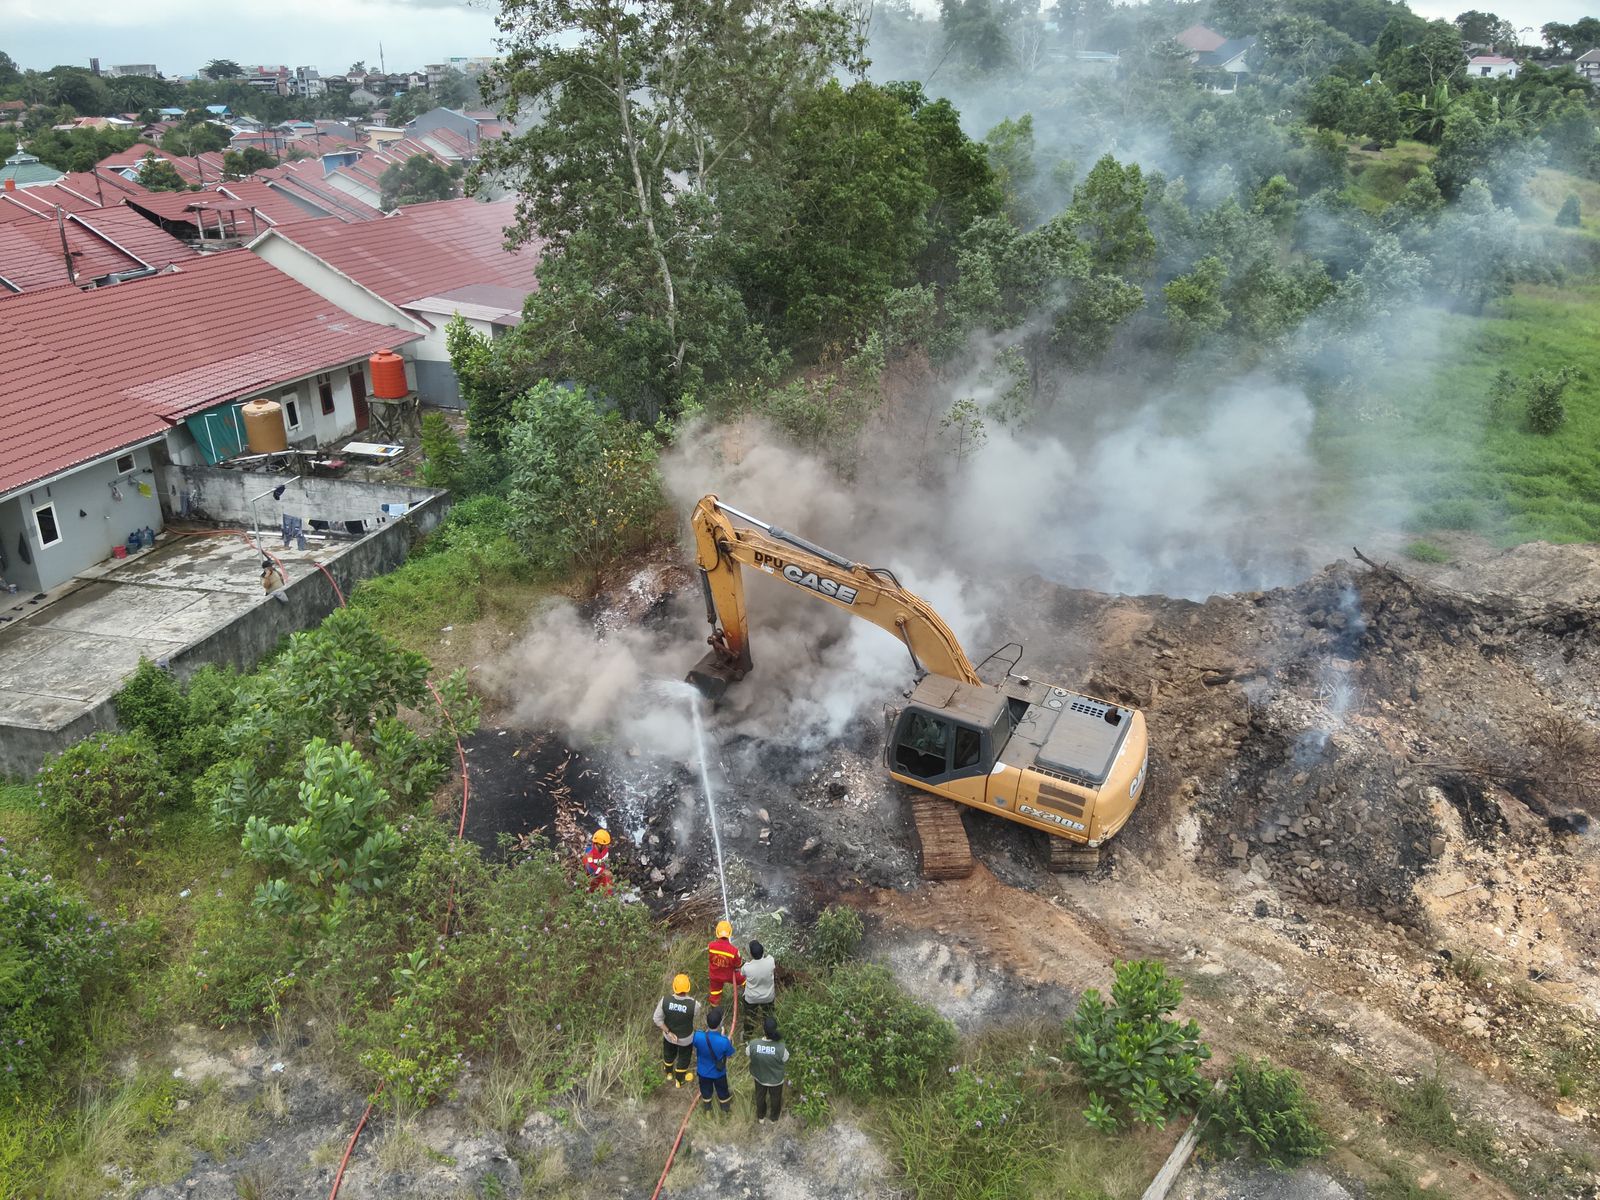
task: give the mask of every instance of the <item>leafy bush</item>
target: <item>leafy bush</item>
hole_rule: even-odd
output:
[[[1489,390],[1489,410],[1492,418],[1501,419],[1509,414],[1518,389],[1518,382],[1514,374],[1507,369],[1501,368],[1497,372]]]
[[[1041,1130],[1014,1064],[952,1068],[949,1085],[929,1088],[913,1101],[887,1108],[886,1118],[896,1158],[914,1195],[920,1200],[1003,1200],[1029,1193],[1025,1187],[1039,1160]]]
[[[155,746],[162,747],[177,739],[186,727],[188,714],[186,702],[181,688],[170,672],[141,655],[137,669],[127,680],[114,701],[118,719],[124,727],[145,732]]]
[[[421,442],[424,455],[423,480],[430,485],[454,490],[461,477],[465,461],[459,442],[447,418],[437,411],[429,411],[423,415],[421,423]]]
[[[586,392],[543,382],[517,398],[508,442],[512,466],[510,499],[514,512],[512,532],[530,560],[543,571],[562,572],[574,564],[595,567],[628,550],[653,534],[662,503],[655,435],[648,429],[625,422],[614,414],[602,415]]]
[[[378,786],[372,769],[348,741],[335,747],[318,737],[306,747],[304,772],[297,792],[302,814],[297,822],[275,824],[260,814],[249,816],[241,842],[245,855],[281,873],[258,886],[254,903],[271,914],[302,920],[321,915],[325,931],[336,927],[354,897],[384,890],[399,864],[400,832],[385,816],[390,797]]]
[[[1199,1119],[1207,1144],[1225,1156],[1251,1154],[1276,1169],[1286,1168],[1324,1153],[1327,1144],[1296,1071],[1273,1068],[1267,1061],[1244,1058],[1236,1062],[1223,1087],[1210,1092],[1201,1104]]]
[[[204,667],[183,687],[170,672],[142,657],[138,668],[114,699],[119,719],[126,726],[147,735],[182,792],[217,761],[223,753],[222,732],[236,710],[238,695],[238,676],[230,670],[211,666]]]
[[[92,735],[47,761],[39,773],[37,787],[42,808],[71,832],[92,837],[104,836],[113,842],[146,837],[157,813],[179,796],[178,785],[160,760],[148,735],[139,732]]]
[[[81,1028],[86,997],[91,988],[110,974],[115,964],[115,931],[79,897],[56,883],[51,876],[23,863],[0,837],[0,926],[7,932],[0,944],[0,1108],[10,1103],[49,1068],[53,1054]]]
[[[1169,977],[1161,963],[1144,960],[1118,963],[1109,1006],[1095,988],[1086,990],[1068,1027],[1067,1057],[1078,1067],[1090,1089],[1090,1103],[1084,1114],[1086,1121],[1105,1132],[1120,1128],[1122,1110],[1139,1122],[1164,1127],[1167,1117],[1196,1103],[1204,1089],[1197,1066],[1211,1055],[1208,1047],[1199,1039],[1199,1027],[1193,1020],[1180,1024],[1169,1017],[1182,998],[1182,982]]]
[[[1556,371],[1539,371],[1532,374],[1524,384],[1526,425],[1531,432],[1542,435],[1552,435],[1565,423],[1567,416],[1563,395],[1576,374],[1571,368],[1564,367]]]
[[[658,937],[643,907],[592,896],[572,883],[565,863],[544,846],[513,863],[485,864],[474,846],[446,837],[434,822],[423,822],[407,835],[417,865],[381,900],[358,901],[338,938],[325,945],[319,983],[330,987],[356,983],[345,1041],[371,1076],[397,1104],[417,1106],[449,1094],[461,1058],[514,1057],[532,1102],[561,1093],[589,1076],[596,1044],[637,1029],[637,1019],[653,1005],[661,983]],[[659,1070],[641,1055],[633,1084],[641,1090],[653,1082]],[[449,897],[455,896],[449,939],[435,937]]]
[[[224,734],[229,759],[226,783],[211,796],[214,814],[222,826],[243,829],[252,815],[283,825],[298,819],[297,785],[304,748],[315,738],[346,740],[369,758],[379,786],[401,803],[412,803],[426,796],[442,778],[454,754],[454,730],[464,736],[477,727],[478,702],[468,694],[463,672],[457,671],[436,687],[444,711],[427,683],[428,662],[419,655],[400,649],[380,634],[363,614],[349,608],[336,610],[316,629],[292,635],[281,654],[241,685],[239,712]],[[397,718],[402,707],[417,714],[410,726]]]
[[[284,922],[260,909],[230,905],[206,915],[196,933],[194,948],[180,975],[191,987],[186,1001],[198,1015],[220,1027],[251,1021],[272,1007],[275,999],[293,986],[299,955],[296,940]]]
[[[1569,194],[1555,217],[1555,224],[1561,227],[1578,228],[1581,223],[1581,206],[1577,194]]]
[[[790,1063],[797,1111],[811,1123],[827,1118],[833,1092],[859,1100],[876,1100],[887,1095],[912,1091],[945,1068],[956,1046],[954,1027],[934,1010],[909,998],[884,967],[856,962],[836,969],[824,982],[798,994],[786,1005],[785,1038],[793,1045],[809,1048]]]
[[[840,965],[856,956],[864,931],[860,916],[848,906],[832,905],[819,914],[813,924],[808,942],[810,957],[821,966],[831,968]]]

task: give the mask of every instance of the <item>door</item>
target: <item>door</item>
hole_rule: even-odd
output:
[[[357,366],[350,369],[349,376],[356,431],[365,430],[369,423],[369,414],[365,373],[362,367]]]

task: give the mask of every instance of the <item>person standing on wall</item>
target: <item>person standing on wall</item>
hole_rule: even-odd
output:
[[[658,1001],[652,1020],[661,1031],[663,1039],[662,1049],[664,1070],[674,1081],[676,1087],[681,1088],[687,1083],[694,1043],[695,1027],[699,1019],[700,1003],[690,995],[691,981],[688,975],[679,973],[673,980],[672,993]]]
[[[716,1095],[724,1116],[731,1115],[732,1103],[726,1068],[734,1049],[732,1043],[719,1030],[723,1013],[719,1007],[711,1007],[706,1014],[707,1028],[693,1034],[696,1070],[701,1099],[701,1111],[710,1113],[713,1091]]]
[[[775,1017],[775,960],[766,954],[761,941],[751,940],[749,947],[749,958],[742,967],[745,982],[742,997],[741,1020],[742,1036],[746,1041],[760,1031],[766,1020]]]
[[[776,1124],[781,1114],[784,1087],[786,1080],[786,1064],[790,1057],[788,1048],[784,1044],[774,1016],[766,1015],[764,1022],[764,1036],[750,1042],[745,1049],[754,1086],[756,1119],[759,1126],[769,1119]]]

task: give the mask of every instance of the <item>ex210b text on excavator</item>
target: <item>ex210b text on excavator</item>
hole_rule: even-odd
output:
[[[1141,795],[1147,777],[1148,749],[1145,720],[1139,711],[1009,673],[997,684],[984,683],[946,622],[887,569],[854,562],[706,495],[694,508],[692,525],[711,635],[711,649],[687,678],[713,700],[752,670],[743,570],[757,569],[881,627],[903,641],[917,680],[904,705],[888,714],[885,759],[891,778],[910,787],[910,806],[924,875],[933,878],[959,877],[972,871],[972,857],[958,808],[951,801],[1046,832],[1054,870],[1089,870],[1099,859],[1100,848],[1126,823]]]

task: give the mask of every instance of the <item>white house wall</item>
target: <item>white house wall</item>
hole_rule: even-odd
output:
[[[162,517],[148,446],[130,452],[134,460],[133,472],[118,473],[115,457],[85,467],[0,501],[0,537],[8,565],[0,574],[23,590],[46,591],[110,557],[115,546],[126,544],[130,532],[148,527],[160,532]],[[53,505],[61,540],[48,547],[41,545],[34,514],[36,507]],[[22,562],[18,541],[26,538],[32,565]],[[142,482],[151,489],[151,496],[141,496],[137,485]]]

